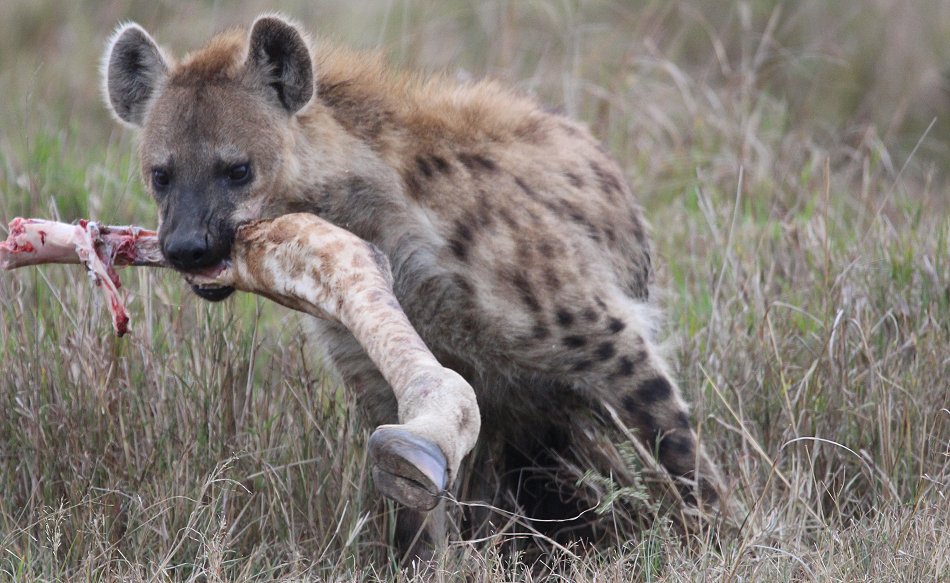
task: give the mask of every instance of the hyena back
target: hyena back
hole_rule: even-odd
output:
[[[421,79],[391,71],[377,56],[311,43],[296,25],[276,16],[263,16],[247,31],[236,30],[216,36],[203,48],[176,62],[138,25],[124,25],[114,35],[104,60],[104,93],[117,119],[141,130],[141,171],[159,207],[161,250],[181,272],[206,269],[228,258],[238,224],[295,212],[313,213],[373,244],[389,259],[396,297],[416,330],[441,363],[457,371],[474,387],[482,419],[481,440],[525,454],[524,462],[553,441],[570,441],[573,415],[613,409],[674,476],[686,479],[685,496],[715,502],[719,482],[715,468],[696,441],[683,399],[654,343],[648,290],[651,280],[650,252],[641,210],[615,161],[584,127],[494,83],[457,84],[444,78]],[[351,334],[338,324],[318,321],[315,333],[372,423],[407,423],[405,408]],[[473,436],[459,446],[459,436],[478,424],[440,425],[436,415],[420,433],[443,451],[450,481],[457,477],[463,455],[474,445]],[[221,300],[233,290],[195,290],[208,300]]]

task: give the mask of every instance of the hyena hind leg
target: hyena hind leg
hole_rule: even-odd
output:
[[[682,480],[684,499],[693,504],[713,505],[718,502],[721,482],[717,469],[698,443],[696,433],[692,430],[687,407],[665,362],[652,342],[649,308],[619,293],[594,297],[587,308],[559,308],[555,341],[558,349],[550,352],[551,339],[532,344],[527,343],[519,355],[526,362],[540,361],[553,373],[579,387],[590,398],[608,405],[615,411],[624,425],[633,430],[645,446],[673,476]]]

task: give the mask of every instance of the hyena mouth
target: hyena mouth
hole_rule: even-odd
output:
[[[235,290],[235,288],[231,286],[218,286],[193,284],[191,287],[193,292],[200,297],[211,302],[219,302],[229,297]]]
[[[222,274],[229,266],[229,261],[222,261],[212,266],[195,270],[191,270],[186,273],[186,278],[191,284],[192,291],[200,297],[208,301],[217,302],[224,300],[234,292],[235,288],[231,286],[214,283],[208,280],[213,280]]]

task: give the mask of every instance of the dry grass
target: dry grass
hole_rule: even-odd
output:
[[[49,267],[0,276],[0,578],[20,580],[423,580],[533,581],[546,577],[577,581],[946,581],[950,579],[950,223],[946,169],[950,160],[950,4],[937,0],[848,3],[758,1],[728,6],[707,0],[637,2],[383,1],[354,9],[347,1],[177,5],[162,1],[65,2],[12,0],[0,5],[0,220],[23,214],[150,224],[154,212],[135,177],[132,139],[110,122],[98,99],[96,59],[110,28],[120,19],[136,18],[177,50],[198,44],[210,31],[277,7],[353,45],[383,45],[394,62],[418,68],[500,77],[587,121],[618,156],[653,222],[670,346],[706,442],[728,475],[739,528],[723,528],[713,537],[682,540],[665,514],[647,528],[622,527],[613,549],[551,551],[546,570],[498,553],[500,539],[458,544],[441,564],[398,571],[385,543],[392,537],[391,507],[379,501],[367,478],[363,428],[349,412],[352,403],[312,358],[296,316],[247,296],[214,307],[198,302],[171,273],[127,273],[135,334],[114,340],[96,299],[76,269]],[[588,477],[587,483],[614,499],[637,501],[640,494]],[[508,532],[526,531],[517,520]]]

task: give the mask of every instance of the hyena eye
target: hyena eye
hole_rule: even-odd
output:
[[[152,170],[151,176],[153,188],[162,189],[168,187],[170,183],[170,174],[165,170],[160,168],[156,168]]]
[[[251,176],[250,165],[246,162],[241,164],[237,164],[229,168],[227,173],[229,181],[234,185],[242,185],[249,181]]]

